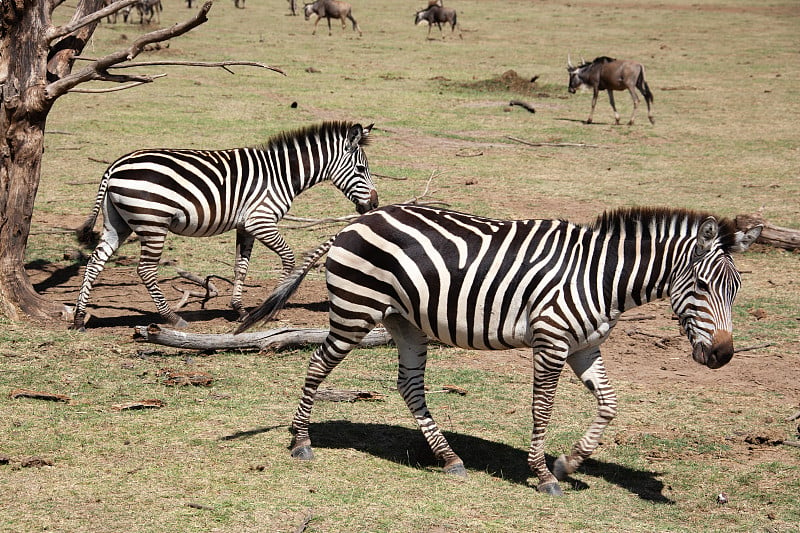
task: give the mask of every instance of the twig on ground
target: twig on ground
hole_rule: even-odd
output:
[[[518,106],[523,108],[527,110],[531,113],[535,113],[535,108],[530,104],[520,100],[512,100],[509,102],[509,106]]]
[[[597,148],[601,148],[601,145],[582,143],[551,142],[534,142],[528,141],[511,136],[506,136],[506,138],[516,142],[530,146],[537,147],[576,147]]]
[[[768,347],[773,345],[773,343],[767,342],[768,343],[763,343],[756,345],[742,347],[734,349],[734,353],[738,353],[743,352],[755,350]]]

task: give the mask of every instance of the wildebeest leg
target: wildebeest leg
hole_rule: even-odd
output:
[[[86,266],[83,280],[81,285],[71,328],[80,331],[85,330],[85,322],[86,310],[93,284],[102,271],[107,261],[125,240],[131,235],[132,231],[113,206],[104,210],[104,230],[99,242],[92,254]]]
[[[639,102],[639,98],[634,89],[634,87],[627,87],[632,97],[633,101],[633,109],[631,117],[628,125],[633,125],[634,123],[635,117]],[[648,107],[649,109],[649,102]]]
[[[314,27],[312,33],[312,35],[315,35],[318,23],[322,17],[318,15],[317,14],[317,19],[315,20]]]
[[[613,94],[613,92],[611,89],[607,89],[610,104],[614,112],[615,120],[615,124],[619,125],[620,121],[619,113],[617,111],[615,106],[615,102]],[[635,112],[635,105],[634,107],[634,114]]]
[[[616,394],[609,382],[599,348],[590,348],[589,350],[572,354],[568,357],[567,362],[581,381],[596,397],[598,406],[596,417],[589,427],[584,435],[574,446],[569,456],[561,455],[554,464],[553,473],[560,480],[565,480],[570,474],[574,473],[586,458],[590,456],[597,447],[605,429],[617,414],[617,399]]]
[[[331,23],[331,17],[327,16],[329,17],[326,17],[327,22],[329,29],[329,36],[333,35],[332,34]]]
[[[424,378],[427,356],[427,337],[421,330],[399,315],[390,315],[384,318],[383,322],[397,346],[399,362],[398,369],[397,387],[437,459],[445,462],[443,472],[460,476],[467,476],[462,460],[453,451],[432,417],[427,407],[424,386]]]
[[[183,328],[188,325],[185,320],[173,312],[166,300],[163,292],[159,287],[157,279],[158,266],[162,253],[167,231],[165,227],[162,233],[157,234],[149,233],[143,236],[139,234],[141,245],[141,253],[137,272],[144,283],[160,314],[168,323],[177,328]]]
[[[591,107],[590,114],[586,122],[587,124],[591,124],[593,121],[593,115],[598,97],[599,90],[595,87],[593,90],[593,95]],[[610,90],[609,93],[610,95]]]
[[[236,243],[236,254],[234,272],[234,279],[231,303],[231,307],[238,312],[240,319],[244,317],[247,313],[242,303],[242,299],[243,287],[247,272],[255,238],[249,234],[241,230],[237,230]]]
[[[358,31],[360,37],[361,35],[362,37],[362,33],[359,26],[357,22],[352,15],[353,14],[348,14],[347,17],[351,20],[353,28],[354,31]]]

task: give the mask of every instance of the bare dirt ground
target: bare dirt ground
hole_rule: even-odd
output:
[[[793,357],[781,357],[780,346],[772,345],[766,354],[764,350],[744,351],[735,355],[733,361],[723,368],[713,371],[698,366],[691,358],[691,348],[673,316],[667,300],[652,303],[627,312],[602,349],[611,378],[660,387],[688,386],[714,388],[718,387],[775,391],[800,399],[800,385]],[[109,264],[92,291],[88,329],[130,337],[134,326],[162,322],[149,295],[137,275],[135,258],[130,258],[129,265]],[[274,326],[327,327],[327,292],[323,280],[307,278],[279,317]],[[229,308],[230,285],[221,281],[217,284],[220,294],[201,307],[200,298],[191,298],[186,306],[178,311],[190,324],[189,331],[199,333],[223,333],[232,331],[236,326],[236,313]],[[75,262],[30,266],[29,274],[38,291],[56,301],[73,305],[77,295],[83,271]],[[477,367],[519,366],[518,370],[527,372],[530,364],[530,355],[527,351],[513,350],[488,358],[472,358],[469,363]],[[255,306],[267,295],[275,281],[248,279],[243,300],[247,306]],[[173,307],[181,298],[181,289],[197,291],[202,289],[177,276],[159,281]],[[572,209],[576,219],[589,220],[597,211],[588,206],[583,214]],[[230,277],[230,272],[219,272],[219,276]],[[55,326],[66,328],[69,323],[65,322]],[[738,349],[750,347],[738,345]]]

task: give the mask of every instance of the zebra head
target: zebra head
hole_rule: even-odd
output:
[[[757,226],[745,232],[735,231],[731,222],[725,220],[722,228],[714,217],[707,217],[699,224],[695,243],[687,248],[684,260],[674,274],[669,290],[672,306],[693,347],[692,356],[695,361],[712,369],[720,368],[731,360],[733,353],[732,328],[732,304],[741,285],[741,277],[729,253],[745,251],[760,235],[762,226]]]
[[[373,183],[366,156],[362,148],[367,144],[368,136],[374,124],[363,127],[359,124],[355,124],[348,127],[344,141],[344,149],[339,164],[335,166],[331,179],[335,186],[339,188],[355,205],[358,213],[363,214],[378,207],[378,194]]]

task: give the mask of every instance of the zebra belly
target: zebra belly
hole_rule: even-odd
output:
[[[115,209],[131,229],[138,234],[169,231],[179,235],[194,237],[218,235],[227,232],[240,225],[245,218],[239,206],[226,206],[221,200],[219,204],[225,207],[204,205],[196,198],[179,195],[169,188],[152,184],[137,184],[130,179],[118,180],[111,178],[106,200],[106,209]]]

